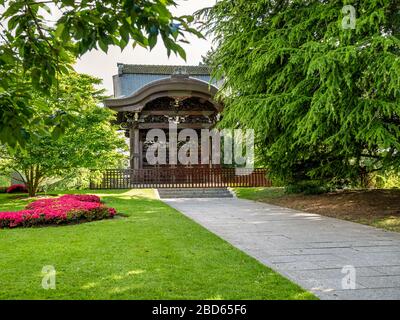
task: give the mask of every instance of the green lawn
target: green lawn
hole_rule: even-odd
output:
[[[108,205],[114,207],[128,217],[69,226],[23,229],[10,229],[0,230],[0,299],[315,299],[315,297],[235,248],[155,198],[151,190],[124,190],[98,193]],[[41,269],[48,264],[54,266],[57,272],[57,286],[55,290],[44,290],[41,286],[42,278]],[[27,204],[27,199],[19,199],[14,195],[4,195],[0,196],[0,211],[20,209]]]
[[[267,200],[271,200],[279,198],[285,195],[285,191],[284,188],[273,188],[269,187],[269,188],[260,187],[258,188],[234,188],[235,194],[240,198],[257,201]]]

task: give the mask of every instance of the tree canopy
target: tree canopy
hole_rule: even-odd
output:
[[[0,16],[0,140],[12,146],[25,143],[28,133],[27,127],[36,116],[40,106],[35,105],[31,95],[32,89],[38,90],[47,95],[58,83],[57,79],[71,70],[74,60],[90,50],[98,48],[106,52],[109,46],[114,45],[124,49],[128,44],[138,45],[152,49],[161,37],[169,55],[173,51],[185,59],[185,52],[179,43],[185,42],[184,33],[191,33],[201,36],[199,32],[189,26],[194,17],[188,16],[175,17],[169,9],[177,4],[172,0],[64,0],[39,1],[33,0],[0,0],[0,7],[4,7]],[[40,126],[41,122],[35,122],[35,126]]]
[[[37,92],[33,94],[35,102],[43,105],[40,115],[46,125],[48,121],[52,123],[65,120],[59,113],[67,113],[70,119],[61,124],[63,128],[55,135],[45,128],[39,127],[33,127],[28,130],[29,136],[26,144],[22,147],[15,148],[5,145],[1,148],[0,163],[4,170],[19,172],[28,188],[29,193],[32,197],[48,178],[62,177],[83,168],[90,169],[105,169],[111,167],[119,167],[125,159],[124,152],[128,148],[125,140],[111,123],[115,118],[111,110],[98,106],[99,101],[103,98],[101,91],[97,91],[93,86],[100,81],[89,76],[70,73],[68,77],[60,78],[59,99],[52,99],[41,95]]]
[[[273,176],[288,183],[309,180],[317,180],[334,184],[365,184],[369,173],[375,170],[389,170],[400,165],[400,3],[396,0],[330,1],[310,0],[271,1],[265,0],[221,0],[213,7],[200,12],[206,28],[216,38],[216,49],[209,58],[213,66],[216,77],[225,77],[223,92],[226,105],[222,125],[256,129],[257,145],[264,164],[270,169]],[[343,19],[348,19],[342,11],[344,5],[352,5],[356,10],[356,19],[355,29],[343,28]]]

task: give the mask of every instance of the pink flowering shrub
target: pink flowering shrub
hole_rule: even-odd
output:
[[[25,210],[14,212],[0,212],[0,228],[27,227],[42,225],[49,225],[75,223],[85,221],[91,221],[112,218],[116,215],[116,210],[105,206],[101,203],[99,197],[90,195],[66,195],[58,198],[42,199],[33,202],[26,206]]]
[[[95,195],[65,195],[60,198],[67,199],[73,199],[86,202],[95,202],[100,203],[101,201],[100,197],[99,197]]]
[[[9,193],[26,193],[28,192],[27,187],[23,184],[17,184],[9,187],[6,192]]]

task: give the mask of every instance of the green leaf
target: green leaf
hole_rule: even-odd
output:
[[[104,39],[99,39],[98,43],[100,48],[102,48],[100,49],[106,53],[108,52],[108,45],[102,40]]]
[[[153,49],[157,42],[157,35],[151,35],[148,39],[148,44],[151,50],[152,49]]]
[[[186,53],[184,49],[180,46],[177,46],[176,49],[178,53],[181,57],[183,59],[186,61]]]
[[[64,32],[65,28],[65,24],[63,23],[58,23],[55,31],[55,36],[58,38],[62,38],[62,36]]]

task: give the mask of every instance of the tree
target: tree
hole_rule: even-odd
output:
[[[52,101],[46,97],[42,97],[35,93],[35,100],[43,105],[41,114],[43,119],[52,121],[64,121],[64,117],[60,117],[60,113],[67,112],[72,118],[66,122],[64,130],[60,130],[56,137],[45,129],[41,130],[35,128],[30,131],[30,135],[24,147],[12,148],[5,146],[1,149],[0,164],[5,168],[19,172],[28,189],[30,196],[35,196],[39,188],[47,179],[64,176],[83,168],[103,169],[114,166],[118,168],[125,159],[124,152],[128,148],[124,138],[119,135],[116,128],[110,124],[115,118],[111,110],[98,106],[99,101],[102,97],[102,92],[95,89],[94,84],[98,84],[98,80],[88,76],[73,73],[68,77],[61,79],[59,98]]]
[[[109,46],[115,45],[123,49],[130,43],[152,49],[161,37],[169,55],[173,51],[185,59],[185,52],[179,43],[185,42],[184,33],[201,34],[188,25],[194,19],[190,16],[175,17],[168,8],[177,4],[172,0],[86,0],[82,1],[70,0],[51,0],[47,1],[31,0],[0,0],[0,6],[5,7],[0,17],[0,141],[9,145],[24,144],[28,133],[26,127],[30,125],[32,117],[36,117],[38,109],[30,93],[33,89],[42,91],[42,94],[48,94],[57,84],[57,78],[67,74],[72,70],[71,65],[74,59],[97,47],[106,52]],[[41,122],[35,122],[35,126],[40,126]],[[60,15],[56,22],[51,20]]]
[[[375,170],[386,171],[400,166],[400,4],[397,0],[331,1],[307,1],[293,0],[289,1],[221,0],[214,7],[203,10],[200,14],[208,31],[215,36],[216,49],[211,58],[215,77],[225,76],[223,91],[226,106],[222,125],[256,129],[257,147],[272,175],[288,184],[302,181],[315,180],[336,185],[343,184],[367,184],[369,174]],[[357,13],[355,29],[344,28],[349,19],[342,10],[345,5],[353,5]]]

